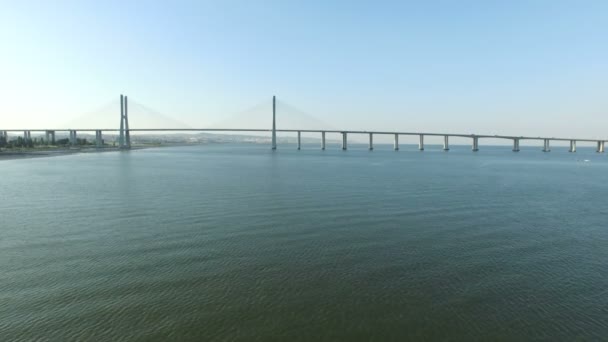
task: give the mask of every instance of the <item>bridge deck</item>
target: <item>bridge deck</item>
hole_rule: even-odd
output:
[[[416,132],[386,131],[373,131],[351,130],[323,130],[301,129],[277,129],[276,132],[289,132],[320,133],[324,132],[329,133],[367,134],[394,135],[402,135],[417,136],[421,135],[428,136],[442,136],[469,138],[482,138],[505,139],[512,140],[516,139],[523,140],[541,140],[564,141],[595,142],[608,140],[596,139],[563,138],[555,137],[542,137],[520,136],[496,135],[474,134],[444,133]],[[154,128],[152,129],[130,129],[129,132],[272,132],[272,129],[245,129],[223,128]],[[93,132],[97,131],[112,132],[120,132],[119,128],[93,129],[87,129],[3,129],[3,131],[12,132],[21,132],[25,131],[36,132],[44,132],[48,131],[65,132],[72,130],[80,132]]]

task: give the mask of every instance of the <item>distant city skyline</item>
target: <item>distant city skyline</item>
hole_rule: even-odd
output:
[[[230,121],[238,113],[264,102],[268,108],[273,95],[334,128],[353,129],[608,138],[608,97],[605,92],[608,75],[608,48],[605,43],[608,32],[608,1],[415,2],[331,2],[311,1],[304,3],[269,1],[201,2],[139,3],[81,1],[77,2],[10,1],[0,5],[0,76],[0,128],[62,127],[71,122],[89,123],[85,113],[94,112],[123,93],[173,119],[198,128]],[[252,118],[264,120],[265,107],[260,107]],[[109,121],[118,123],[118,114]]]

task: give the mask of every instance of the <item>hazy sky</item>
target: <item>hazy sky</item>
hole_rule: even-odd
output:
[[[117,100],[120,93],[128,94],[132,99],[191,126],[204,126],[230,119],[233,114],[266,101],[275,93],[280,99],[336,128],[560,136],[608,137],[608,1],[382,1],[159,1],[0,1],[0,127],[13,128],[62,126]],[[112,120],[118,126],[118,113],[112,113]]]

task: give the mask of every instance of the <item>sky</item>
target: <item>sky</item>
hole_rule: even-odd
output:
[[[64,128],[68,124],[95,125],[95,116],[119,126],[118,94],[127,94],[130,99],[191,127],[206,127],[233,120],[249,108],[270,108],[272,96],[332,128],[600,138],[608,137],[608,1],[516,1],[250,1],[56,1],[0,0],[0,128]],[[252,120],[262,126],[270,126],[270,111],[265,109],[262,114],[251,114]],[[142,113],[139,124],[146,120]]]

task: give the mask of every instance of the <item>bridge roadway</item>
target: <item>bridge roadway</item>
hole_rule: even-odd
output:
[[[290,132],[295,133],[299,132],[306,133],[335,133],[387,135],[430,136],[473,138],[487,138],[506,139],[511,140],[515,139],[524,140],[541,140],[564,141],[591,142],[605,141],[606,140],[590,139],[569,138],[518,136],[498,135],[447,133],[408,132],[394,131],[373,131],[351,130],[323,130],[301,129],[276,129],[276,132]],[[130,128],[129,132],[207,132],[272,132],[272,129],[246,129],[224,128],[166,128],[140,129]],[[8,129],[2,130],[8,132],[45,132],[49,131],[62,132],[76,131],[79,132],[93,132],[97,131],[108,132],[120,132],[119,128],[110,128],[106,129]]]
[[[369,135],[369,148],[373,150],[373,135],[393,135],[395,140],[394,145],[395,151],[399,148],[398,138],[400,135],[407,136],[420,136],[420,150],[424,150],[424,136],[444,137],[444,150],[449,150],[448,137],[470,138],[473,139],[473,151],[478,151],[478,139],[504,139],[513,141],[513,151],[519,151],[519,141],[524,140],[540,140],[544,141],[543,151],[550,152],[549,141],[570,141],[570,152],[576,152],[576,142],[592,142],[597,143],[597,152],[604,152],[605,140],[573,138],[543,137],[500,135],[445,133],[417,132],[385,131],[345,130],[293,129],[276,129],[276,132],[289,132],[298,134],[298,150],[301,147],[300,138],[301,133],[320,133],[322,136],[322,149],[325,149],[325,133],[332,133],[342,134],[342,148],[346,151],[347,143],[347,134],[365,134]],[[45,132],[47,141],[51,141],[50,136],[54,139],[55,132],[70,132],[70,141],[76,142],[76,132],[96,132],[97,136],[98,144],[101,139],[101,132],[120,132],[119,128],[107,128],[103,129],[10,129],[0,130],[0,137],[7,136],[7,132],[23,132],[25,139],[31,138],[31,132]],[[267,132],[272,133],[273,129],[250,129],[228,128],[130,128],[128,132]]]

